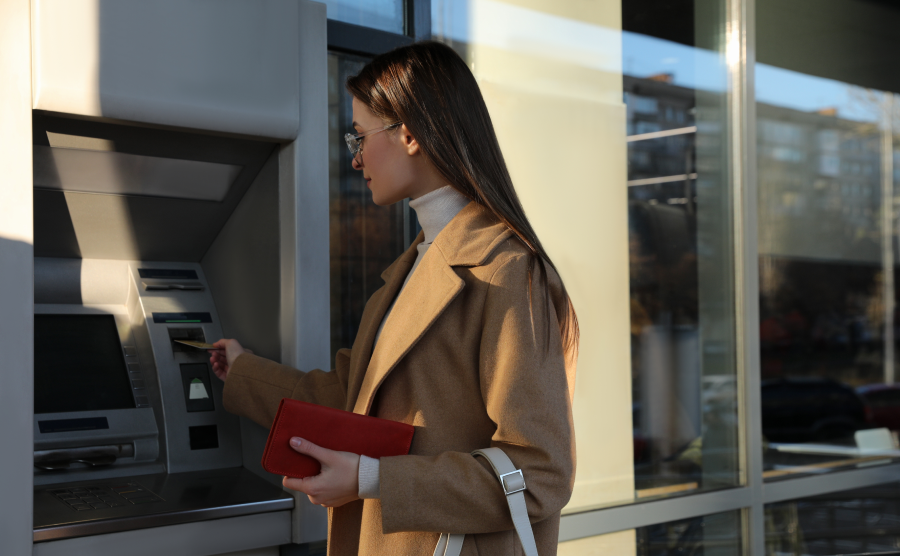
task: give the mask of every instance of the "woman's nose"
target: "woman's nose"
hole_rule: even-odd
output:
[[[361,153],[357,153],[357,154],[353,156],[351,163],[353,169],[357,170],[361,170],[362,168],[362,160]]]

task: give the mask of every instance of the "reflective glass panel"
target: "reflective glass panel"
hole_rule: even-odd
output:
[[[352,131],[352,98],[345,88],[347,78],[359,72],[368,59],[349,55],[331,53],[328,58],[329,76],[329,165],[331,280],[330,284],[331,306],[331,334],[332,358],[338,349],[353,346],[365,304],[371,295],[384,284],[381,274],[411,243],[420,229],[406,202],[384,207],[375,205],[361,172],[352,169],[350,153],[343,139],[344,134]]]
[[[900,8],[891,5],[838,0],[829,2],[827,8],[802,0],[762,0],[757,3],[758,54],[756,72],[759,209],[761,389],[765,474],[770,481],[812,471],[821,472],[864,463],[875,454],[897,455],[895,432],[900,424],[900,388],[895,383],[897,224],[894,160],[897,142],[891,130],[896,129],[895,94],[900,88],[885,47],[899,44],[892,27],[900,23]]]
[[[558,556],[604,556],[608,555],[663,556],[689,555],[694,556],[740,556],[742,552],[742,528],[740,511],[732,511],[653,525],[604,535],[559,543]]]
[[[404,0],[322,0],[327,7],[327,18],[366,27],[373,28],[403,35],[405,31]]]
[[[840,492],[792,501],[765,505],[766,556],[793,556],[797,555],[822,556],[839,554],[848,556],[900,554],[900,483],[891,484]]]
[[[453,46],[470,65],[483,91],[511,175],[529,218],[564,279],[579,317],[581,339],[574,404],[578,474],[568,512],[737,485],[739,480],[731,185],[728,176],[729,125],[725,103],[728,83],[724,53],[725,3],[718,0],[590,2],[468,0],[432,0],[433,36]]]
[[[684,493],[737,484],[737,418],[732,265],[731,202],[727,172],[728,121],[724,109],[726,70],[721,53],[721,6],[711,2],[679,3],[649,0],[623,2],[623,38],[624,98],[627,108],[629,250],[630,255],[631,357],[635,490],[638,498]]]

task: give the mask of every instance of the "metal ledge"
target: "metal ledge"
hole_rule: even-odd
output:
[[[33,534],[33,543],[39,543],[154,528],[289,510],[294,507],[294,500],[282,490],[243,468],[233,468],[187,473],[150,475],[55,484],[35,488]],[[134,502],[117,506],[81,511],[76,510],[54,494],[63,490],[83,488],[117,488],[127,480],[129,485],[141,486],[157,499],[144,503]],[[116,497],[109,493],[105,496]]]
[[[89,554],[93,556],[157,556],[163,554],[167,556],[206,556],[280,545],[290,543],[290,511],[282,511],[269,513],[153,528],[76,538],[35,544],[32,556],[67,556],[75,554]]]
[[[558,541],[562,542],[660,523],[741,509],[751,504],[751,492],[749,488],[735,488],[706,493],[627,505],[562,516]]]
[[[259,502],[216,508],[208,508],[154,515],[136,516],[73,525],[69,524],[34,530],[33,543],[39,543],[72,537],[75,528],[79,537],[99,535],[191,523],[265,513],[281,510],[293,510],[293,499],[281,499],[263,502]]]
[[[819,495],[900,481],[900,463],[893,463],[880,466],[853,470],[833,472],[815,476],[765,483],[763,487],[763,500],[765,504],[809,497]]]

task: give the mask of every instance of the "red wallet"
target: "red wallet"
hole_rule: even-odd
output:
[[[322,447],[338,451],[350,452],[375,458],[408,454],[414,431],[411,425],[345,411],[291,399],[284,398],[281,402],[269,434],[262,460],[262,467],[271,473],[297,478],[312,476],[320,473],[320,463],[313,458],[295,451],[289,444],[291,437],[300,437]]]

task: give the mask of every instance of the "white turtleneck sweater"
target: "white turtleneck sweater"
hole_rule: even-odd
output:
[[[410,201],[409,206],[414,209],[424,233],[424,241],[417,246],[418,255],[404,282],[403,286],[383,319],[375,338],[376,345],[386,321],[406,285],[419,265],[425,254],[437,236],[446,226],[470,201],[451,186],[448,185]],[[380,498],[379,460],[360,455],[358,480],[359,484],[358,494],[360,498]]]

